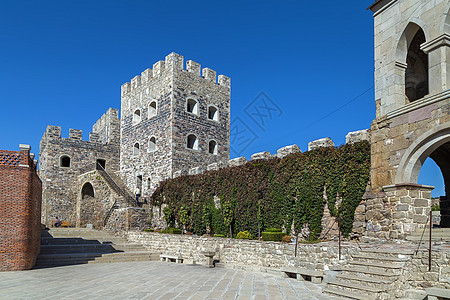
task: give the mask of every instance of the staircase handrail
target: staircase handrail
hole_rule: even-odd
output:
[[[120,187],[117,183],[103,167],[102,165],[97,162],[97,166],[96,164],[97,170],[99,170],[101,172],[105,179],[120,195],[126,198],[127,202],[129,202],[129,204],[133,203],[134,199],[135,198],[131,195],[129,193],[126,189]]]
[[[117,204],[117,198],[116,198],[113,204],[110,208],[103,221],[103,227],[105,227],[108,221],[110,216],[111,216],[112,212],[115,208]]]

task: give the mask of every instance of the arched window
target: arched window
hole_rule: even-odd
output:
[[[139,143],[135,143],[133,147],[133,155],[139,155],[140,153],[140,147]]]
[[[65,155],[64,155],[60,157],[60,166],[63,167],[70,168],[71,164],[71,160],[69,156]]]
[[[81,191],[82,195],[82,199],[87,199],[85,198],[90,197],[94,198],[94,191],[93,187],[91,183],[88,182],[84,184]]]
[[[133,114],[133,119],[132,121],[133,125],[139,123],[141,120],[141,112],[138,108]]]
[[[148,150],[149,152],[153,152],[156,151],[157,147],[156,149],[156,139],[155,137],[151,137],[149,141],[149,146]]]
[[[149,118],[151,118],[157,115],[157,103],[156,101],[152,101],[149,106],[148,115]]]
[[[186,146],[189,150],[190,149],[198,150],[198,140],[196,136],[197,135],[191,134],[187,135]]]
[[[217,155],[218,151],[218,149],[217,142],[213,140],[209,141],[208,153],[209,152],[211,154]]]
[[[410,102],[420,99],[427,95],[429,91],[428,78],[428,56],[421,50],[420,45],[425,42],[425,35],[422,29],[419,28],[410,43],[408,49],[406,61],[407,67],[405,74],[405,93],[407,97]]]
[[[195,100],[191,98],[189,99],[187,99],[186,106],[186,111],[190,113],[192,113],[198,115],[198,102]]]
[[[208,118],[209,120],[218,121],[219,119],[219,114],[218,109],[214,106],[208,106]]]

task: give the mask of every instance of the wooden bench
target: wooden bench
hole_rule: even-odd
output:
[[[450,291],[449,289],[437,288],[431,287],[433,288],[428,288],[425,290],[427,295],[427,299],[429,300],[433,300],[450,299]]]
[[[299,280],[310,281],[314,283],[321,283],[323,279],[324,275],[324,271],[319,271],[307,269],[299,268],[282,268],[281,271],[286,278],[295,278]]]
[[[183,263],[183,258],[181,256],[177,256],[165,254],[161,254],[160,256],[160,260],[163,261],[168,262]]]
[[[68,221],[63,221],[59,222],[61,223],[60,227],[71,227],[71,223]],[[52,222],[52,227],[55,227],[55,221]]]

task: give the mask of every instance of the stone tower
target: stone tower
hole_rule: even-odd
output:
[[[74,222],[77,218],[77,204],[85,187],[81,185],[86,182],[79,183],[79,176],[87,171],[95,170],[95,165],[98,161],[109,173],[116,174],[119,170],[119,160],[120,122],[118,116],[118,110],[110,108],[93,126],[88,141],[82,140],[82,130],[69,129],[69,138],[61,138],[61,126],[48,126],[40,142],[40,148],[39,175],[42,181],[42,223],[49,225],[54,218],[58,217],[62,220]]]
[[[219,166],[227,163],[229,159],[230,139],[230,78],[220,74],[216,80],[216,72],[208,68],[203,68],[202,73],[200,64],[190,60],[186,62],[186,71],[183,67],[183,56],[171,52],[165,59],[154,64],[152,69],[148,69],[132,79],[130,83],[122,84],[121,95],[121,131],[120,154],[120,173],[129,190],[134,191],[138,188],[144,197],[148,197],[161,180],[175,176],[198,173],[206,169],[208,165],[215,164]]]
[[[427,222],[427,216],[430,210],[431,187],[417,184],[419,172],[425,160],[429,157],[433,159],[441,169],[446,187],[446,193],[441,202],[442,214],[450,215],[448,197],[450,193],[450,63],[450,0],[378,0],[369,8],[374,12],[375,38],[375,86],[376,118],[373,122],[371,130],[372,163],[371,183],[372,197],[367,200],[367,234],[395,238],[404,236],[421,227]],[[448,217],[443,216],[441,225],[449,226]]]

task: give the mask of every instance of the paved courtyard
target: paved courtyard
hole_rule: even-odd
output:
[[[145,262],[90,264],[12,272],[0,272],[0,299],[127,299],[256,299],[338,299],[321,293],[321,286],[306,282],[265,273],[221,268],[208,269],[200,265],[181,265],[152,261]]]

